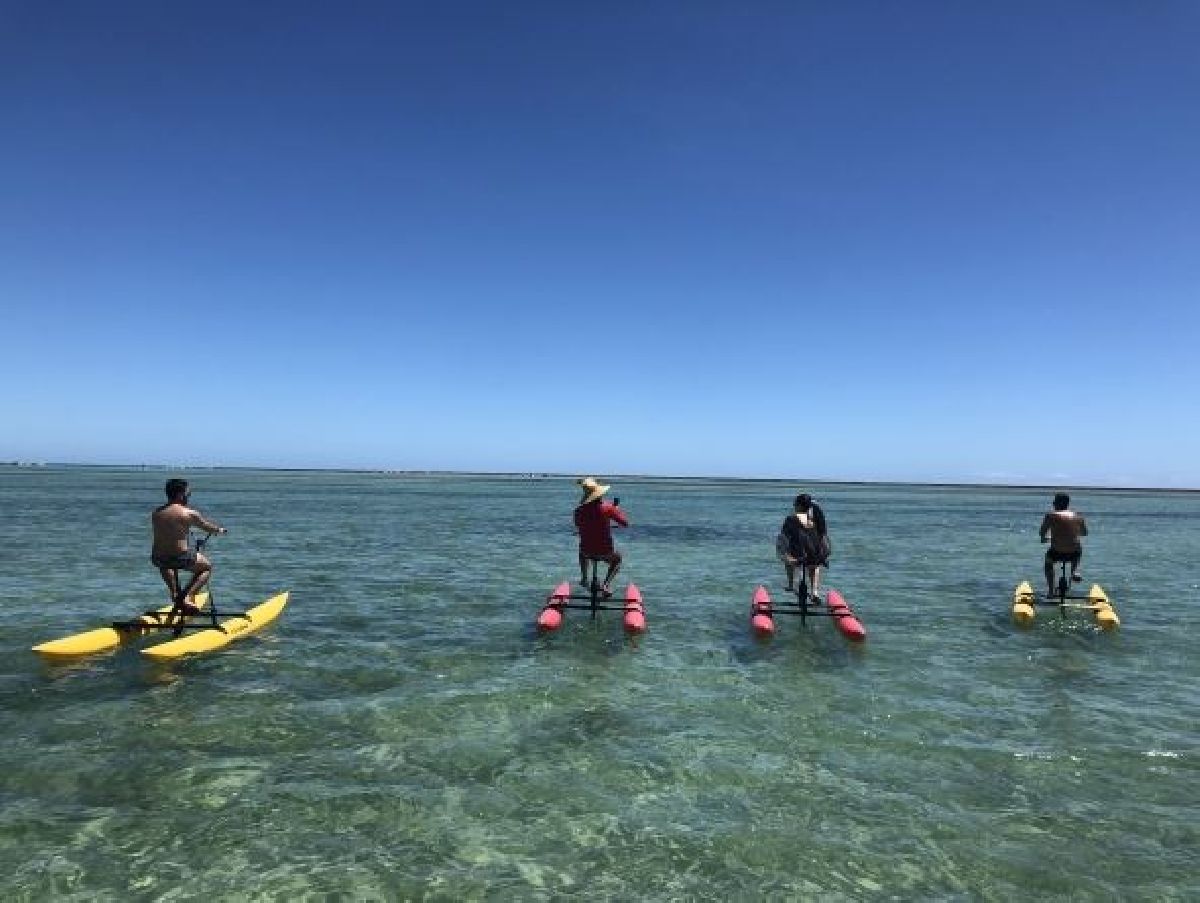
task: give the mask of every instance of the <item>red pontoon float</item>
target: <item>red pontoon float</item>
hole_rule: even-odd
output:
[[[594,580],[589,595],[572,595],[570,583],[563,580],[547,597],[544,606],[537,619],[538,630],[547,632],[556,630],[562,625],[566,608],[592,611],[593,620],[598,611],[622,611],[624,629],[631,634],[640,634],[646,630],[646,620],[640,589],[634,584],[628,584],[622,601],[618,604],[611,604]]]
[[[828,590],[824,604],[816,604],[810,598],[806,587],[802,583],[796,602],[777,605],[773,604],[767,589],[760,584],[754,591],[751,602],[751,627],[757,635],[764,637],[775,635],[774,615],[779,614],[799,615],[802,625],[808,617],[828,617],[833,619],[836,627],[846,639],[855,642],[862,642],[866,636],[865,628],[855,615],[849,605],[836,589]]]

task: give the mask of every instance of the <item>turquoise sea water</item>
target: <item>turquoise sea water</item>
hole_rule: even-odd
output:
[[[799,484],[621,480],[613,487],[635,524],[617,538],[645,598],[650,631],[636,642],[622,635],[618,615],[594,621],[573,611],[559,634],[539,638],[530,628],[546,591],[575,572],[570,480],[232,471],[190,471],[194,504],[232,530],[212,544],[218,601],[243,606],[289,587],[293,600],[277,625],[215,654],[156,670],[129,650],[67,666],[45,666],[28,647],[165,601],[148,559],[147,512],[159,501],[166,470],[0,467],[0,731],[0,900],[30,899],[603,899],[1198,899],[1200,658],[1196,654],[1200,495],[1077,490],[1074,501],[1090,520],[1084,575],[1106,587],[1124,623],[1115,635],[1043,610],[1030,632],[1012,627],[1007,609],[1018,579],[1040,580],[1039,524],[1049,490],[809,485],[829,518],[835,553],[827,583],[844,591],[869,630],[866,646],[850,648],[826,621],[781,620],[779,635],[764,644],[748,633],[748,599],[757,582],[782,587],[773,538]]]

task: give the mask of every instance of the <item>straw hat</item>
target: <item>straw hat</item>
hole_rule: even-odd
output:
[[[593,477],[588,477],[577,481],[585,495],[583,500],[583,504],[588,504],[600,498],[610,490],[611,486],[598,483]]]

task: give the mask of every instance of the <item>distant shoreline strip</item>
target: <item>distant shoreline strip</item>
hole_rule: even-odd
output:
[[[961,489],[1060,490],[1200,494],[1200,488],[1141,486],[1119,486],[1061,483],[942,482],[838,479],[794,477],[732,477],[605,473],[607,479],[620,481],[661,482],[700,485],[738,484],[932,488]],[[527,472],[381,469],[375,468],[320,468],[177,464],[103,464],[68,462],[0,462],[0,469],[19,470],[80,469],[168,472],[201,472],[212,471],[314,474],[370,474],[392,476],[446,477],[535,481],[544,480],[576,480],[577,474],[546,472]]]

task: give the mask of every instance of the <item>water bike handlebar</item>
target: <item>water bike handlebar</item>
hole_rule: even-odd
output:
[[[211,533],[207,532],[196,541],[195,551],[198,552],[202,551],[206,545],[213,537],[225,534],[229,531],[223,527],[216,531]]]

